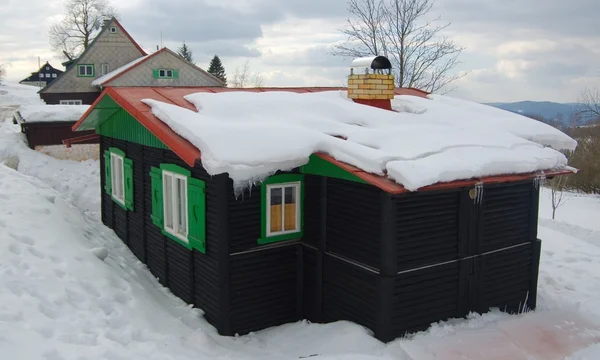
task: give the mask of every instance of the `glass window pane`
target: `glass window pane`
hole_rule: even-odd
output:
[[[173,179],[171,175],[165,174],[163,180],[164,202],[165,226],[166,228],[173,229],[173,198],[172,194],[173,184]]]
[[[178,232],[182,234],[187,234],[187,222],[186,199],[186,180],[177,178],[177,183],[178,208],[177,219],[178,217]]]
[[[173,75],[173,74],[172,70],[167,70],[166,76],[168,77],[172,77]]]
[[[79,69],[79,74],[81,75],[85,75],[85,71],[86,71],[84,66],[80,66]]]
[[[285,188],[285,207],[284,212],[285,216],[284,223],[284,230],[287,231],[295,230],[296,228],[296,186],[290,186]]]
[[[270,191],[270,233],[282,231],[282,216],[283,218],[282,209],[282,188],[271,188]]]
[[[159,77],[165,77],[165,70],[159,70]]]
[[[124,197],[124,181],[123,164],[123,160],[122,158],[118,158],[118,163],[119,175],[118,179],[119,183],[119,199],[123,199]]]

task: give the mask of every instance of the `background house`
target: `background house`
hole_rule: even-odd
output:
[[[36,72],[32,72],[30,76],[24,79],[19,82],[21,84],[43,87],[49,84],[59,77],[64,71],[54,68],[47,62]]]
[[[92,85],[92,81],[134,60],[146,55],[145,51],[135,42],[115,18],[105,23],[102,30],[83,53],[75,60],[69,63],[65,72],[54,81],[39,91],[40,97],[48,104],[73,104],[77,105],[93,103],[100,93],[100,89]]]
[[[225,84],[219,79],[195,65],[189,62],[174,52],[167,48],[163,49],[135,60],[93,81],[92,85],[96,86],[101,89],[108,86],[115,87],[145,87],[152,86],[156,87],[165,86],[171,87],[192,86],[223,87]]]

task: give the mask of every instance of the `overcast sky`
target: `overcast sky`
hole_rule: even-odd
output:
[[[191,47],[197,64],[205,69],[214,53],[220,56],[228,74],[232,75],[235,69],[249,59],[253,71],[262,72],[267,86],[341,86],[347,76],[349,60],[329,55],[332,44],[345,40],[336,29],[342,27],[347,16],[346,0],[129,0],[112,2],[120,13],[121,23],[143,48],[154,51],[160,43],[162,29],[162,44],[176,50],[183,40]],[[484,102],[501,101],[542,100],[565,102],[576,101],[582,89],[588,86],[600,86],[600,0],[438,0],[432,12],[453,24],[444,33],[466,49],[461,56],[462,63],[457,70],[471,72],[455,83],[457,89],[450,95],[471,100]],[[58,19],[63,8],[62,0],[1,0],[0,5],[0,63],[5,64],[9,80],[21,80],[37,69],[38,57],[59,68],[61,60],[49,49],[46,33],[50,24]]]

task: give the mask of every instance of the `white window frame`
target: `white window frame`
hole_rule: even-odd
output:
[[[114,34],[115,33],[117,33],[117,27],[115,26],[111,26],[110,28],[110,32]]]
[[[109,73],[110,71],[109,64],[108,64],[104,63],[106,64],[101,64],[101,75],[105,75]]]
[[[169,78],[173,78],[173,70],[171,69],[166,69],[166,77]]]
[[[111,152],[111,162],[110,166],[111,178],[111,194],[114,200],[125,206],[125,192],[124,165],[124,157],[115,153]],[[120,167],[118,163],[118,162],[120,162]]]
[[[51,76],[51,74],[50,73],[46,73],[45,76],[46,78],[50,78]]]
[[[43,73],[39,73],[39,78],[44,78],[44,74]]]
[[[52,76],[52,78],[57,78],[57,74],[55,73],[53,73]]]
[[[174,172],[164,170],[162,171],[163,203],[163,218],[164,230],[170,234],[186,243],[189,243],[188,237],[189,231],[188,204],[188,177]],[[166,188],[167,184],[166,177],[172,177],[171,186],[172,202],[171,210],[173,219],[172,220],[173,227],[168,227],[167,216],[167,212],[166,208],[168,204],[167,199],[167,193]],[[178,196],[176,196],[177,192],[177,180],[183,180],[184,194],[184,214],[179,214],[178,210],[180,205]],[[185,231],[181,232],[179,228],[180,216],[182,216],[185,220]]]
[[[280,183],[267,185],[267,200],[266,229],[267,237],[290,234],[297,233],[301,231],[301,191],[301,182],[290,182],[288,183]],[[282,231],[271,232],[271,190],[279,188],[282,190],[282,222],[281,227]],[[283,230],[285,227],[285,188],[289,187],[294,187],[296,197],[296,227],[292,230]]]
[[[60,100],[59,103],[61,105],[82,105],[82,100]]]

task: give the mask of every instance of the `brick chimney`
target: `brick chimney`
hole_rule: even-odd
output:
[[[376,107],[388,110],[392,110],[391,101],[394,97],[394,77],[391,73],[391,65],[388,59],[382,56],[362,58],[354,60],[351,67],[351,73],[348,78],[348,97],[357,103]],[[362,73],[356,74],[354,69],[362,69]]]

